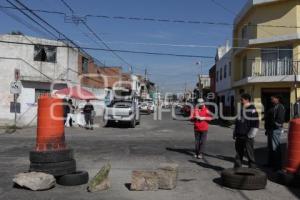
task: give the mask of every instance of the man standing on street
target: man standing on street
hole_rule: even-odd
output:
[[[198,159],[202,159],[203,158],[203,154],[205,150],[206,140],[207,140],[208,124],[208,120],[209,122],[212,118],[212,117],[208,109],[206,108],[204,100],[201,98],[197,101],[198,103],[195,108],[192,112],[192,116],[191,121],[195,122],[194,123],[195,146],[195,153],[194,157]]]
[[[84,115],[86,124],[86,129],[89,129],[93,130],[93,118],[92,113],[94,112],[94,108],[92,104],[91,104],[89,100],[87,100],[87,102],[84,107],[83,110]]]
[[[280,141],[281,135],[283,131],[283,124],[285,121],[285,109],[283,105],[280,101],[282,97],[275,95],[271,97],[271,101],[273,105],[273,107],[268,110],[265,116],[265,123],[266,135],[268,138],[268,162],[266,166],[266,167],[270,167],[274,169],[275,171],[280,170],[281,170],[282,166],[282,161],[281,152]]]
[[[242,163],[245,152],[248,159],[248,162],[249,168],[256,168],[255,158],[254,151],[254,139],[258,131],[259,125],[259,119],[257,111],[254,105],[250,103],[252,97],[248,94],[242,94],[241,97],[241,103],[242,107],[241,112],[235,123],[235,128],[233,134],[233,138],[235,141],[236,156],[235,161],[234,168],[238,168],[242,167]]]

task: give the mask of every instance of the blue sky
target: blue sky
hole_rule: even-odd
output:
[[[218,46],[224,44],[227,39],[231,40],[232,34],[232,26],[193,24],[170,23],[143,21],[135,21],[115,19],[88,18],[87,22],[93,29],[98,34],[103,38],[112,49],[123,49],[137,51],[148,51],[181,54],[186,54],[210,56],[215,56],[216,48],[196,48],[172,46],[174,44],[178,45],[193,45]],[[247,0],[213,0],[227,7],[227,10],[213,3],[212,0],[83,0],[65,0],[73,9],[78,16],[83,16],[87,14],[133,17],[154,18],[200,21],[226,22],[232,23],[235,16]],[[201,61],[203,66],[202,72],[207,74],[209,69],[214,63],[214,59],[206,59],[173,57],[120,53],[118,54],[122,57],[134,67],[134,73],[143,74],[146,67],[150,75],[150,79],[157,83],[165,91],[176,92],[174,91],[183,90],[185,82],[190,89],[195,88],[196,76],[200,70],[194,63]],[[65,21],[64,16],[51,14],[37,13],[54,26],[80,45],[89,47],[104,48],[96,39],[92,40],[88,37],[93,37],[89,31],[82,25],[76,25]],[[27,35],[50,38],[50,36],[31,29],[7,15],[7,11],[11,15],[19,17],[27,23],[33,24],[17,11],[4,9],[6,13],[0,10],[1,25],[0,28],[0,34],[11,32],[13,30],[19,30]],[[64,12],[71,16],[71,12],[62,4],[60,0],[21,0],[24,4],[33,9],[41,9]],[[115,56],[109,52],[95,51],[87,51],[92,55],[107,65],[116,66],[122,66],[124,71],[128,71],[129,67]],[[0,5],[10,5],[4,0],[0,0]],[[172,44],[172,45],[162,45],[160,44]]]

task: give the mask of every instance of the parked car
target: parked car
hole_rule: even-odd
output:
[[[113,92],[113,99],[110,104],[105,107],[103,115],[103,122],[105,127],[109,125],[111,121],[112,122],[125,122],[127,123],[133,128],[140,123],[139,101],[135,95],[132,95],[132,91],[127,89],[114,89]]]
[[[111,104],[104,109],[103,119],[104,125],[105,126],[106,126],[112,122],[125,122],[127,123],[133,128],[140,123],[140,113],[138,108],[138,104],[133,100],[113,100]]]
[[[148,109],[149,109],[151,113],[153,113],[155,109],[155,105],[153,101],[148,101]]]
[[[149,104],[147,102],[143,102],[142,104],[141,102],[140,108],[140,112],[145,113],[146,113],[150,114],[151,112],[150,107],[149,109]]]

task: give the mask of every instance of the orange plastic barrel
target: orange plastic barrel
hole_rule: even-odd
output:
[[[64,123],[63,116],[63,101],[62,99],[50,97],[49,95],[44,95],[39,97],[38,102],[37,128],[36,151],[40,151],[57,150],[65,149],[66,145],[65,144]]]
[[[290,121],[289,133],[288,138],[287,161],[285,169],[285,170],[290,173],[296,173],[300,168],[300,118],[298,119],[294,119]]]

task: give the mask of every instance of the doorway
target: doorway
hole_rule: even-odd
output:
[[[272,107],[271,98],[272,95],[280,95],[282,98],[282,102],[281,102],[284,106],[286,110],[285,117],[286,122],[288,122],[290,119],[290,88],[265,88],[261,89],[261,99],[262,103],[264,106],[264,113]]]

